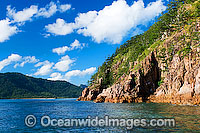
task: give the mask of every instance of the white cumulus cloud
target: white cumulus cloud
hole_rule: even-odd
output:
[[[71,51],[77,49],[81,49],[87,45],[85,43],[81,43],[77,40],[74,41],[74,42],[70,44],[70,47],[66,46],[55,48],[51,51],[54,53],[57,53],[59,55],[63,54],[67,51]]]
[[[33,56],[26,56],[25,58],[24,56],[22,60],[24,60],[20,63],[15,64],[14,68],[17,68],[18,66],[23,67],[25,67],[23,66],[27,63],[36,63],[40,60],[35,58],[37,57]]]
[[[17,26],[11,24],[10,20],[8,19],[3,19],[5,20],[0,20],[0,42],[5,42],[3,41],[9,40],[10,36],[11,36],[17,33],[18,32],[20,31],[18,30]]]
[[[90,23],[78,30],[78,34],[79,32],[85,36],[90,36],[98,43],[106,41],[111,43],[116,44],[120,43],[130,30],[137,27],[137,26],[141,24],[145,25],[146,24],[157,16],[163,11],[166,9],[161,0],[159,0],[155,2],[150,3],[147,7],[144,6],[144,2],[141,0],[135,2],[130,6],[127,4],[125,0],[120,0],[113,2],[112,5],[108,6],[96,13],[96,17],[92,16],[93,20]],[[77,20],[82,19],[80,14]],[[85,15],[87,16],[91,16],[89,12]]]
[[[11,8],[11,7],[9,4],[7,7],[7,15],[9,18],[13,19],[14,22],[24,22],[30,20],[32,20],[33,17],[43,17],[48,18],[52,16],[57,12],[63,12],[61,13],[65,12],[71,8],[71,5],[69,4],[65,4],[61,5],[58,3],[50,2],[50,3],[46,5],[46,6],[42,8],[38,8],[38,6],[36,5],[32,5],[28,8],[25,8],[21,11],[16,11],[16,9],[15,8]]]
[[[16,9],[14,8],[12,8],[12,10],[10,5],[8,6],[7,7],[7,15],[8,17],[13,19],[14,22],[24,22],[30,20],[31,20],[31,19],[38,11],[38,6],[33,5],[31,6],[29,7],[31,8],[26,8],[21,11],[16,12]]]
[[[86,13],[80,13],[79,12],[78,17],[75,18],[75,23],[77,27],[86,27],[90,24],[94,22],[95,18],[98,16],[98,12],[96,11],[90,11]]]
[[[65,72],[68,70],[69,70],[69,69],[73,62],[74,64],[75,60],[71,59],[70,58],[67,54],[66,56],[64,56],[58,61],[60,62],[58,62],[54,65],[53,69],[57,69],[58,71]]]
[[[0,71],[5,67],[15,62],[17,62],[21,60],[22,58],[20,55],[16,54],[10,54],[12,55],[8,56],[8,58],[1,61],[0,62]]]
[[[47,61],[37,63],[35,66],[35,67],[39,67],[41,68],[37,69],[37,72],[33,74],[37,76],[38,75],[42,75],[40,76],[48,75],[52,70],[52,65],[53,67],[54,63],[52,63],[46,60]]]
[[[58,11],[62,13],[65,12],[71,8],[71,5],[69,4],[65,4],[61,5],[57,3],[51,2],[43,8],[40,8],[36,16],[37,17],[41,16],[47,18],[51,17],[53,15],[57,12],[58,12]]]
[[[70,9],[71,9],[71,5],[69,4],[64,4],[59,6],[59,11],[61,12],[65,12]]]
[[[96,70],[96,67],[92,67],[87,69],[80,71],[82,70],[74,70],[70,71],[65,74],[65,78],[68,80],[70,80],[71,77],[79,77],[93,74]]]
[[[57,11],[57,5],[53,2],[51,2],[43,8],[40,8],[36,16],[39,17],[40,16],[48,18],[55,14]]]
[[[38,6],[36,5],[31,5],[30,7],[22,9],[21,11],[17,11],[15,7],[11,8],[11,5],[8,5],[7,8],[7,14],[6,12],[7,17],[5,19],[1,20],[0,21],[0,42],[3,42],[10,39],[11,36],[19,32],[19,27],[25,24],[27,20],[28,21],[33,20],[33,18],[42,17],[48,18],[55,14],[57,12],[61,12],[61,13],[65,12],[70,9],[71,9],[71,5],[69,4],[65,4],[61,5],[59,2],[55,3],[53,2],[51,2],[48,4],[43,8],[38,8]],[[45,34],[48,35],[50,34]],[[47,35],[46,37],[48,37]]]
[[[72,33],[74,28],[74,24],[72,23],[67,23],[62,19],[58,18],[56,21],[56,23],[46,25],[45,28],[47,31],[48,32],[54,35],[66,35]]]
[[[63,79],[63,75],[60,73],[57,72],[53,73],[49,76],[51,77],[47,79],[50,80],[54,80],[52,81],[61,80],[66,80],[64,79]]]
[[[55,80],[53,81],[59,80],[63,80],[68,81],[72,78],[70,77],[84,77],[84,76],[93,74],[96,70],[96,67],[92,67],[87,69],[80,71],[82,70],[73,70],[68,72],[64,75],[60,74],[62,73],[56,72],[53,73],[49,76],[51,77],[47,79],[49,80]]]
[[[110,6],[105,6],[102,10],[98,11],[90,11],[85,13],[81,13],[75,18],[75,22],[73,23],[68,23],[66,22],[62,19],[57,19],[56,23],[46,26],[47,31],[55,35],[66,35],[72,33],[76,29],[77,33],[92,37],[95,42],[99,43],[104,42],[108,42],[114,44],[119,44],[123,39],[130,31],[138,27],[136,26],[142,25],[146,25],[153,19],[158,16],[162,13],[162,11],[166,10],[166,6],[164,4],[161,0],[157,0],[156,2],[152,2],[147,5],[145,8],[143,0],[135,1],[132,5],[128,5],[126,1],[124,0],[118,0],[113,2]]]

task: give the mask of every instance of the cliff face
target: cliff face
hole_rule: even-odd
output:
[[[94,100],[94,102],[130,103],[133,102],[157,102],[177,104],[190,104],[194,105],[200,104],[200,21],[199,17],[191,20],[190,23],[185,24],[181,27],[172,28],[162,33],[162,37],[160,39],[156,39],[154,43],[149,47],[143,51],[134,62],[128,62],[129,66],[127,66],[128,72],[124,74],[118,78],[115,77],[121,64],[126,64],[123,62],[127,62],[127,57],[125,56],[115,63],[113,63],[111,68],[109,68],[106,72],[112,68],[112,77],[118,79],[110,86],[105,88],[104,82],[105,78],[98,78],[87,88],[85,88],[78,100]],[[191,5],[185,5],[189,9],[193,9]],[[178,12],[181,10],[179,8]]]
[[[78,100],[88,101],[93,100],[96,102],[104,102],[119,103],[117,102],[124,103],[139,102],[148,101],[148,97],[153,94],[158,86],[158,84],[157,84],[160,79],[161,75],[160,68],[158,67],[158,63],[154,54],[154,52],[153,52],[141,62],[144,67],[140,68],[139,70],[135,71],[130,70],[130,74],[129,75],[125,75],[125,74],[119,79],[120,80],[111,86],[112,87],[106,88],[102,88],[101,82],[102,83],[101,78],[98,83],[91,87],[87,88],[86,87],[82,93],[82,95]]]
[[[162,74],[163,79],[163,83],[157,88],[155,94],[149,97],[149,101],[156,102],[163,102],[177,104],[200,104],[200,50],[199,39],[200,25],[200,21],[196,22],[192,30],[193,31],[187,32],[184,30],[183,31],[176,34],[171,38],[165,41],[164,45],[167,49],[172,42],[175,42],[174,48],[175,47],[174,51],[183,51],[183,47],[184,48],[188,46],[182,47],[185,45],[182,43],[190,44],[189,50],[181,53],[178,52],[172,56],[172,60],[170,61],[169,62],[168,70]],[[193,38],[192,33],[195,33],[194,32],[198,33],[198,36],[197,40]],[[179,44],[178,38],[183,38],[181,37],[185,35],[188,36],[180,40],[181,41]],[[164,63],[160,63],[159,66],[161,69]],[[168,52],[165,57],[169,56]]]

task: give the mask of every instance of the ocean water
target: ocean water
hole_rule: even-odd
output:
[[[196,132],[200,132],[200,107],[196,106],[183,106],[167,104],[145,103],[138,103],[140,104],[132,103],[122,103],[124,104],[116,103],[118,104],[110,103],[95,103],[88,101],[76,101],[76,99],[62,99],[32,100],[34,99],[26,100],[19,99],[17,100],[0,100],[0,132],[84,132],[122,132],[150,132],[148,131],[157,132],[189,132],[193,131]],[[89,116],[93,117],[97,116],[103,118],[107,116],[120,119],[121,118],[129,119],[127,118],[174,118],[176,121],[176,127],[133,127],[130,131],[125,127],[58,127],[60,126],[52,127],[45,127],[41,126],[40,121],[41,117],[47,115],[51,118],[59,119],[62,118],[86,118]],[[27,115],[35,115],[37,121],[35,127],[27,127],[25,124],[25,119]]]

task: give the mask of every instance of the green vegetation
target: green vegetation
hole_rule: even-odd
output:
[[[141,64],[137,64],[136,66],[135,64],[134,70],[139,70],[139,69],[141,66]]]
[[[81,93],[82,89],[68,82],[64,81],[51,81],[43,79],[35,78],[23,75],[24,74],[16,73],[0,73],[0,98],[55,98],[59,97],[66,98],[75,98],[81,95]]]
[[[162,78],[159,82],[158,80],[158,87],[163,83],[164,83],[163,79]]]
[[[176,53],[180,56],[182,52],[182,55],[183,53],[182,58],[183,58],[190,53],[191,49],[191,47],[189,43],[186,45],[187,46],[183,48]]]
[[[140,63],[133,68],[133,65],[129,65],[129,62],[133,62],[137,60],[140,62],[153,51],[163,43],[162,36],[164,34],[169,37],[177,31],[178,31],[186,25],[190,25],[193,22],[200,17],[200,0],[172,0],[168,6],[167,12],[158,18],[157,22],[150,27],[147,31],[140,35],[136,35],[129,40],[118,48],[116,50],[114,54],[106,59],[102,66],[99,67],[98,72],[93,75],[90,81],[90,85],[97,82],[98,79],[103,78],[103,85],[105,88],[110,86],[120,78],[124,74],[128,74],[129,70],[137,70],[141,67]],[[161,53],[160,57],[165,65],[167,70],[168,66],[165,54],[166,50],[172,54],[177,53],[174,50],[173,43],[168,49],[164,48],[159,49]],[[184,52],[184,55],[188,53],[190,49],[190,46],[184,48],[179,52]],[[172,60],[172,56],[170,56],[168,60]],[[197,38],[198,40],[198,34],[196,34]]]

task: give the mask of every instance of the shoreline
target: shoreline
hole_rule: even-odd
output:
[[[76,98],[9,98],[5,99],[0,99],[1,100],[14,100],[21,99],[24,100],[22,99],[27,100],[47,100],[60,99],[78,99]]]

